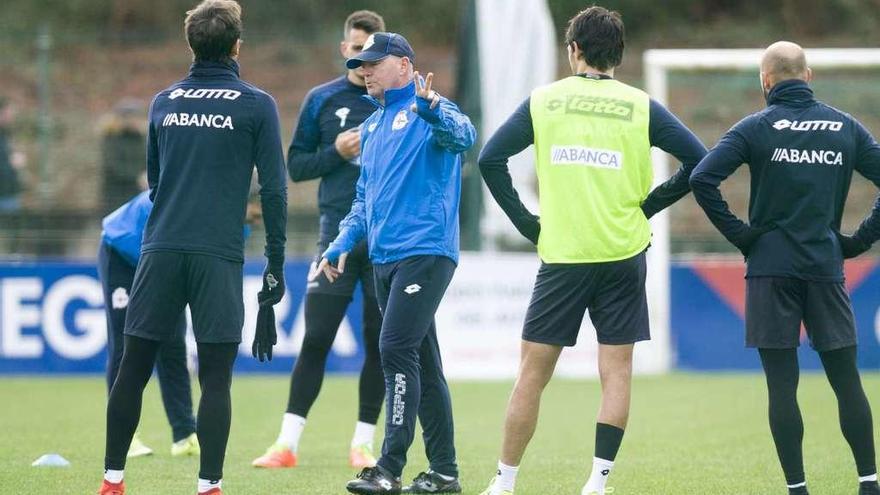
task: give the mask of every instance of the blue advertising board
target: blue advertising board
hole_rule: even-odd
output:
[[[0,262],[0,374],[52,374],[101,373],[105,370],[107,333],[102,292],[94,262],[40,260],[31,262]],[[671,347],[674,368],[699,371],[736,370],[760,370],[756,351],[744,348],[744,312],[745,286],[742,261],[679,260],[670,267],[670,309]],[[272,362],[262,364],[249,356],[257,311],[256,294],[260,290],[263,265],[260,261],[244,263],[245,323],[236,371],[289,373],[301,348],[304,333],[303,306],[309,262],[304,260],[287,262],[284,272],[288,287],[285,298],[276,307],[278,341]],[[851,294],[859,336],[859,365],[864,369],[880,370],[880,265],[870,260],[858,260],[847,264],[847,285]],[[328,372],[354,373],[360,370],[363,358],[361,293],[357,290],[327,360]],[[799,360],[804,369],[821,369],[821,362],[803,337]]]
[[[741,260],[716,261],[710,260],[675,261],[671,268],[671,288],[670,329],[675,368],[685,370],[760,370],[761,366],[756,349],[745,349],[745,292],[744,265]],[[859,366],[863,369],[880,369],[880,266],[872,260],[852,260],[846,264],[846,284],[851,296],[859,342]],[[821,362],[816,352],[812,351],[802,327],[798,361],[803,369],[821,369]]]
[[[107,333],[102,291],[94,262],[38,261],[36,262],[0,262],[0,373],[28,374],[33,373],[97,373],[105,370]],[[258,262],[245,262],[244,273],[245,323],[239,357],[236,362],[236,371],[290,372],[302,341],[304,329],[302,307],[309,264],[305,261],[293,261],[286,264],[285,275],[288,284],[286,296],[275,308],[279,333],[273,361],[261,364],[249,355],[257,313],[256,293],[260,290],[263,264]],[[327,361],[327,370],[333,372],[354,372],[360,369],[363,358],[361,296],[357,290]]]

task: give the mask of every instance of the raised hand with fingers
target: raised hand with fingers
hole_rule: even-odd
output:
[[[416,89],[416,104],[411,105],[411,111],[418,113],[421,117],[426,118],[426,116],[434,116],[437,108],[440,102],[440,95],[432,89],[433,79],[434,75],[430,71],[423,80],[420,76],[419,71],[414,71],[414,78]],[[429,118],[426,120],[434,120],[434,118]]]

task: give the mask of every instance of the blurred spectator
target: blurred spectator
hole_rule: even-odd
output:
[[[143,101],[131,98],[122,98],[101,125],[102,143],[101,183],[102,199],[100,207],[105,215],[127,201],[141,191],[139,179],[146,169],[145,158],[146,154],[145,111]]]
[[[24,166],[24,156],[20,153],[13,152],[10,142],[11,126],[14,116],[14,109],[7,99],[0,95],[0,212],[8,212],[17,211],[21,207],[20,194],[22,189],[18,170]]]

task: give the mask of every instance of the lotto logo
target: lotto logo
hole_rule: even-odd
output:
[[[177,88],[170,93],[168,97],[169,99],[173,100],[179,97],[194,99],[217,99],[236,100],[241,94],[241,92],[235,90],[223,89],[206,89],[202,88],[198,89],[187,89]]]
[[[417,284],[411,284],[404,289],[404,292],[411,295],[412,294],[419,292],[421,290],[421,286]]]
[[[794,131],[806,131],[827,130],[837,132],[842,129],[843,123],[838,121],[815,120],[809,121],[791,121],[787,119],[782,119],[772,123],[775,130],[783,130],[788,129]]]
[[[623,100],[593,96],[573,95],[568,95],[564,99],[557,98],[549,100],[546,104],[547,111],[555,112],[560,110],[566,114],[577,114],[631,121],[633,116],[634,106],[632,102]]]

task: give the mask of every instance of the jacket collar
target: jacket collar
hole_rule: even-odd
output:
[[[815,102],[813,92],[806,81],[795,79],[790,79],[778,83],[771,89],[766,98],[768,106],[776,104],[784,104],[796,106],[802,106],[811,104]]]
[[[390,107],[400,103],[412,100],[415,96],[415,81],[413,80],[406,85],[398,88],[387,89],[384,94],[384,105],[375,98],[368,95],[364,97],[378,107]]]
[[[235,60],[229,59],[224,62],[202,61],[196,61],[191,65],[189,75],[192,77],[206,77],[227,76],[240,77],[240,70],[239,65]]]

